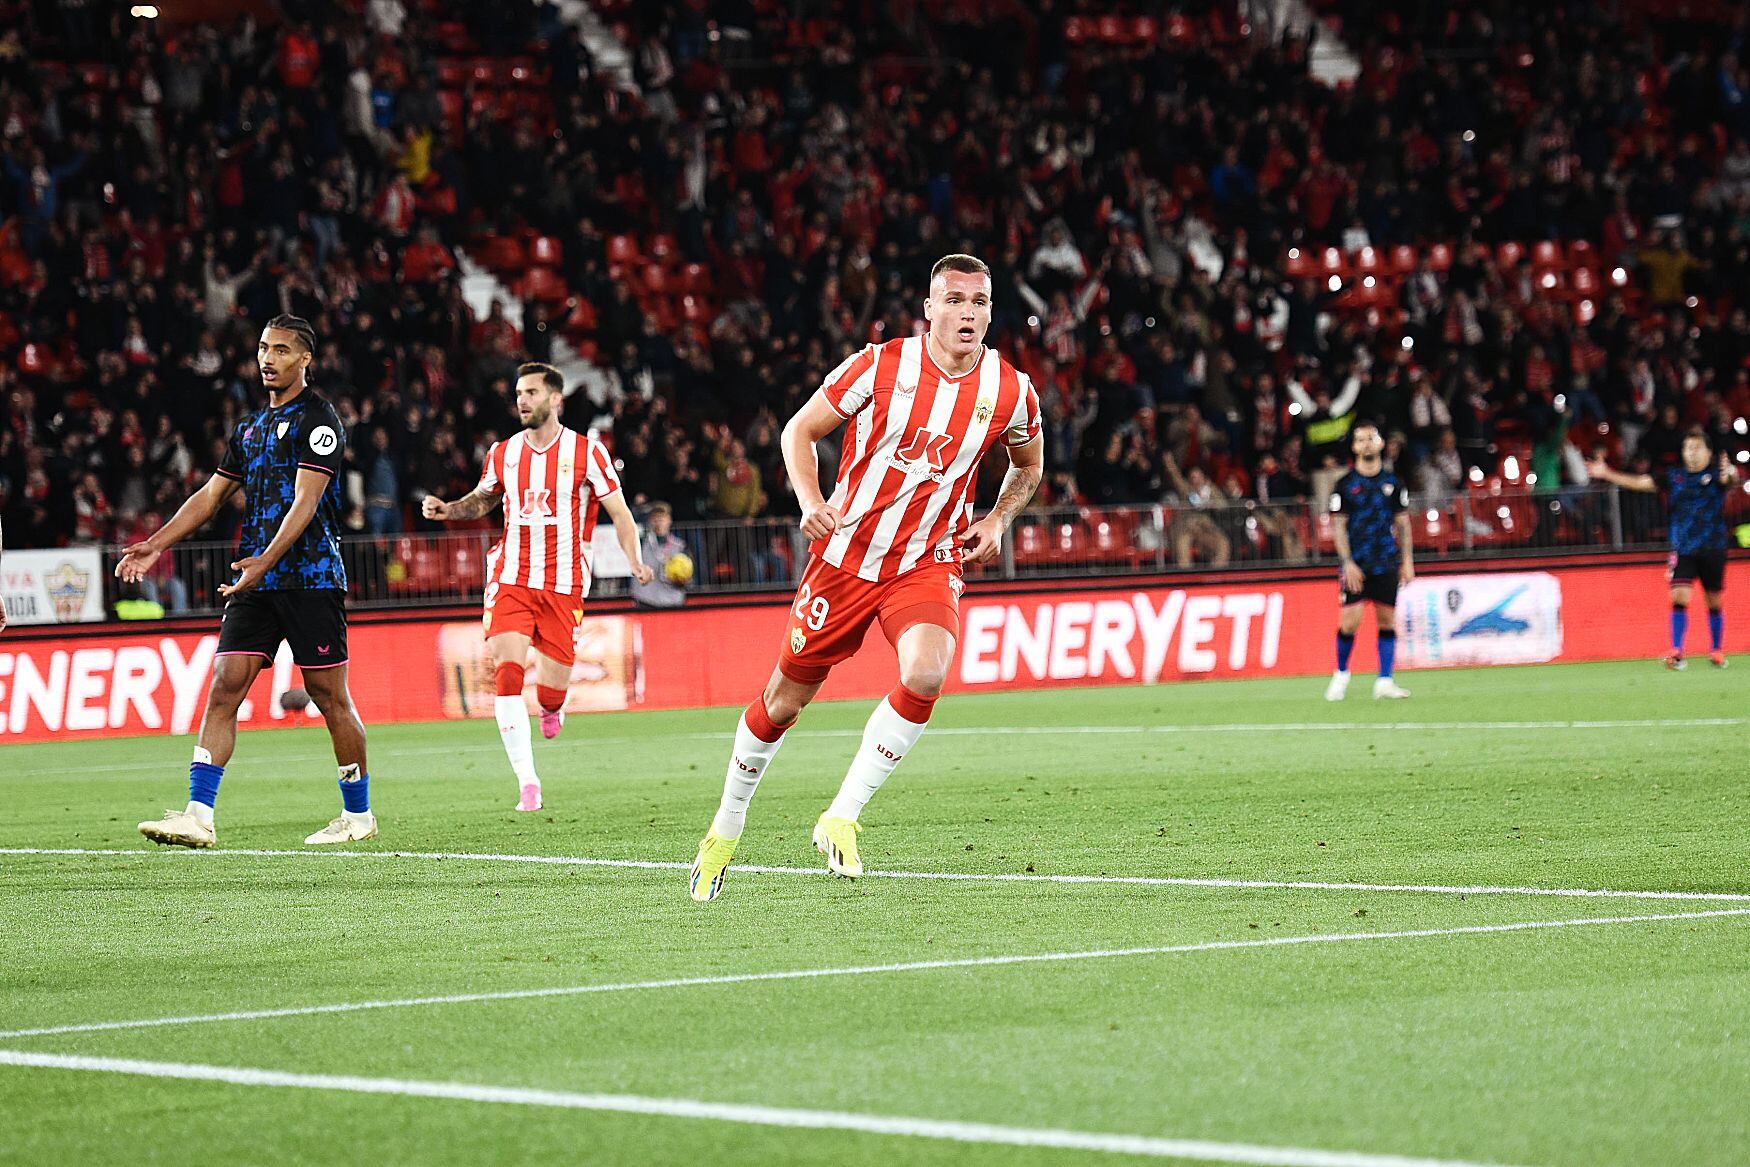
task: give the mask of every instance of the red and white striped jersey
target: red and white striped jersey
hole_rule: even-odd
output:
[[[488,556],[486,584],[511,584],[567,595],[586,596],[590,580],[591,545],[600,500],[620,489],[620,483],[606,447],[598,440],[565,427],[544,450],[534,447],[525,430],[490,447],[478,488],[504,497],[505,535]]]
[[[971,522],[979,463],[998,439],[1008,446],[1022,446],[1041,432],[1040,406],[1029,378],[987,347],[972,371],[956,379],[947,378],[927,352],[924,337],[918,336],[868,346],[845,361],[826,378],[821,388],[832,407],[851,422],[847,430],[836,486],[829,502],[843,515],[844,523],[830,538],[816,541],[811,552],[828,563],[870,581],[888,580],[926,562],[959,562],[958,536]]]

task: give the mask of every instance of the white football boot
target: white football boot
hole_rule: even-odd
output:
[[[163,845],[196,848],[211,848],[216,842],[215,827],[210,823],[204,823],[193,814],[185,810],[166,810],[162,819],[142,822],[137,826],[140,833],[152,842]]]
[[[1345,698],[1351,675],[1348,671],[1336,671],[1332,676],[1326,688],[1324,696],[1327,701],[1334,702],[1341,701]]]
[[[1411,696],[1410,691],[1399,686],[1392,677],[1379,677],[1375,682],[1373,688],[1373,698],[1378,699],[1405,699]]]
[[[374,814],[367,814],[355,817],[343,814],[330,822],[327,826],[304,839],[305,845],[327,845],[368,840],[377,837],[378,829]]]

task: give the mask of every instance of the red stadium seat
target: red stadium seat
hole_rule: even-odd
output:
[[[1516,267],[1526,254],[1526,250],[1522,243],[1508,241],[1500,244],[1497,251],[1498,262],[1503,269],[1510,269]]]
[[[436,64],[436,81],[441,88],[454,88],[459,89],[466,86],[472,74],[465,62],[452,58],[440,58]]]
[[[1080,44],[1089,38],[1091,31],[1090,22],[1082,18],[1073,16],[1066,19],[1064,23],[1064,38],[1071,44]]]
[[[1122,43],[1127,39],[1129,31],[1129,22],[1115,15],[1104,15],[1097,18],[1098,38],[1111,46]]]
[[[1154,17],[1140,16],[1132,20],[1130,30],[1130,40],[1140,45],[1152,45],[1159,34],[1160,24]]]
[[[1346,259],[1341,249],[1336,247],[1328,247],[1323,250],[1321,259],[1322,270],[1327,274],[1346,275],[1348,270]]]
[[[1577,268],[1582,267],[1595,267],[1601,262],[1598,253],[1591,242],[1583,240],[1575,240],[1568,245],[1568,259],[1570,266]]]
[[[527,258],[521,243],[516,237],[493,235],[486,238],[478,249],[479,260],[492,271],[502,274],[512,274],[522,271],[527,265]]]
[[[643,268],[641,280],[644,290],[652,295],[667,295],[673,290],[667,269],[658,264],[650,264]]]
[[[696,294],[709,292],[714,284],[710,271],[704,264],[687,264],[681,269],[679,286],[682,291]]]
[[[1362,273],[1380,273],[1383,269],[1383,260],[1378,250],[1371,246],[1364,246],[1355,253],[1355,269]]]
[[[550,236],[541,235],[534,238],[530,243],[528,255],[531,264],[549,267],[560,267],[563,263],[563,248],[559,240]]]
[[[561,329],[569,335],[582,334],[594,334],[599,319],[595,308],[588,300],[579,297],[572,302],[569,312],[561,323]]]
[[[610,264],[630,264],[636,262],[641,258],[637,239],[633,235],[617,234],[608,237],[606,251],[607,259]]]
[[[1445,272],[1451,268],[1453,260],[1453,253],[1450,245],[1445,243],[1437,243],[1429,246],[1426,252],[1426,258],[1431,269],[1436,272]]]
[[[1531,251],[1531,257],[1534,266],[1541,269],[1565,269],[1568,265],[1567,259],[1559,244],[1545,239],[1534,244]]]
[[[680,297],[680,314],[682,319],[689,323],[708,324],[716,315],[708,302],[698,296],[687,294]]]
[[[529,269],[524,275],[519,285],[519,294],[522,298],[551,303],[566,300],[569,295],[568,287],[562,277],[549,268],[535,267]]]
[[[1417,262],[1416,255],[1414,248],[1406,244],[1399,244],[1392,249],[1390,257],[1390,267],[1394,274],[1405,275],[1415,270]]]
[[[1311,278],[1317,273],[1313,261],[1307,250],[1301,247],[1290,247],[1287,253],[1285,266],[1286,274],[1293,279]]]
[[[1582,326],[1588,325],[1596,318],[1597,312],[1596,302],[1592,299],[1580,299],[1574,303],[1574,319],[1576,323]]]
[[[23,345],[17,359],[17,371],[35,376],[48,374],[53,368],[52,354],[46,346],[33,342]]]
[[[667,234],[655,234],[649,240],[648,254],[650,258],[659,262],[666,263],[672,260],[676,256],[677,246],[674,236]]]

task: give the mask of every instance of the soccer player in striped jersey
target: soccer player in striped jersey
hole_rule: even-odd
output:
[[[924,307],[927,334],[869,346],[845,360],[785,427],[781,448],[802,512],[801,531],[813,541],[774,672],[737,727],[720,805],[690,873],[690,895],[701,903],[719,895],[756,786],[803,708],[814,698],[834,665],[852,656],[875,621],[898,654],[899,682],[873,713],[838,793],[814,827],[813,840],[834,873],[853,878],[863,871],[856,839],[861,811],[922,734],[947,677],[958,637],[962,563],[994,563],[1007,527],[1032,496],[1042,476],[1043,446],[1038,398],[1028,378],[982,344],[991,320],[991,281],[988,266],[971,255],[947,255],[934,266]],[[974,490],[982,457],[1000,442],[1010,462],[997,501],[984,517],[973,522]],[[846,427],[837,483],[829,499],[822,496],[815,445],[841,426]]]
[[[525,430],[491,446],[478,487],[454,503],[427,496],[421,507],[426,519],[459,522],[480,517],[505,500],[505,534],[488,556],[484,600],[484,630],[495,667],[495,712],[503,743],[520,789],[519,812],[543,808],[541,783],[534,763],[529,712],[523,695],[530,648],[535,650],[536,691],[542,735],[550,739],[559,734],[575,651],[575,640],[591,578],[591,543],[600,508],[607,511],[636,581],[647,584],[653,573],[642,563],[638,532],[608,452],[601,441],[563,426],[558,418],[564,402],[564,376],[552,365],[530,362],[518,368],[515,406]]]
[[[1698,427],[1687,431],[1681,447],[1682,465],[1667,472],[1665,479],[1671,549],[1667,575],[1670,586],[1672,651],[1663,659],[1666,667],[1677,671],[1686,668],[1684,648],[1692,586],[1700,583],[1707,607],[1710,637],[1710,662],[1717,668],[1725,668],[1723,607],[1728,538],[1724,509],[1727,490],[1738,482],[1737,470],[1722,454],[1716,461],[1706,431]],[[1589,465],[1590,476],[1628,490],[1655,493],[1661,486],[1652,475],[1620,473],[1598,458]]]

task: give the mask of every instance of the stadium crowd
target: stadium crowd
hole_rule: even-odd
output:
[[[182,27],[0,0],[0,498],[9,543],[128,542],[216,465],[231,424],[260,398],[252,361],[259,322],[283,310],[312,318],[321,341],[313,378],[349,424],[348,525],[379,534],[419,525],[418,499],[471,487],[488,445],[515,423],[504,402],[519,358],[550,359],[561,336],[598,366],[572,397],[566,421],[609,434],[635,502],[667,502],[676,521],[750,518],[793,510],[776,441],[782,422],[851,348],[919,330],[924,275],[942,252],[973,251],[994,267],[996,343],[1034,375],[1047,417],[1048,476],[1037,505],[1310,498],[1332,477],[1354,418],[1382,422],[1398,473],[1439,504],[1522,450],[1541,490],[1585,481],[1581,452],[1604,447],[1632,467],[1670,464],[1690,424],[1741,450],[1750,401],[1750,121],[1741,30],[1722,24],[1660,25],[1640,6],[1447,2],[1405,22],[1368,3],[1324,3],[1364,67],[1356,84],[1333,88],[1312,77],[1306,40],[1246,34],[1231,3],[806,3],[621,0],[597,4],[632,48],[634,92],[607,75],[551,4],[291,3],[282,26]],[[458,259],[540,239],[554,292],[528,281],[520,319],[465,304]],[[461,61],[527,62],[518,74],[455,68]]]

